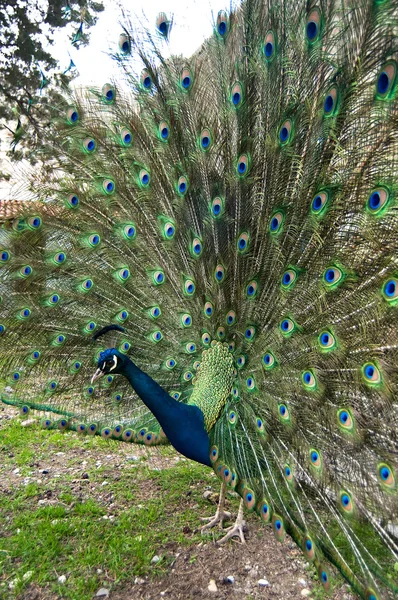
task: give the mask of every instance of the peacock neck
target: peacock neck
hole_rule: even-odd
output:
[[[209,451],[209,440],[202,411],[195,405],[187,405],[175,400],[155,381],[128,358],[123,373],[141,399],[158,420],[171,444],[183,455],[202,464],[210,466]]]

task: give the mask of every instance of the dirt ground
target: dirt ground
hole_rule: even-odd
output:
[[[270,528],[261,527],[257,518],[249,514],[247,522],[246,545],[231,540],[224,546],[217,546],[210,535],[204,536],[201,542],[193,541],[192,545],[184,548],[168,540],[160,551],[175,558],[166,574],[152,578],[132,578],[129,582],[119,586],[110,581],[107,586],[105,572],[103,596],[93,595],[96,600],[102,598],[110,600],[149,600],[161,598],[168,600],[210,599],[214,600],[228,598],[289,600],[308,597],[320,600],[326,596],[317,579],[312,579],[313,571],[306,563],[302,553],[289,537],[282,544],[276,541]],[[179,459],[177,455],[166,458],[153,448],[149,455],[147,448],[118,443],[116,451],[111,454],[108,449],[103,452],[90,453],[77,446],[71,448],[67,453],[59,452],[49,456],[46,464],[40,462],[40,468],[50,468],[53,474],[70,471],[71,459],[76,458],[76,473],[82,470],[81,462],[84,454],[84,469],[88,470],[100,462],[105,466],[107,471],[115,473],[121,468],[129,455],[146,456],[148,466],[156,469],[171,468]],[[63,595],[56,595],[48,589],[31,584],[17,600],[61,600]],[[92,487],[78,477],[74,483],[80,487],[82,496],[103,499],[104,488],[100,486]],[[328,598],[335,600],[355,600],[355,596],[343,582]],[[16,476],[6,477],[0,475],[0,493],[6,493],[11,487],[21,483]],[[4,419],[8,415],[15,419],[17,413],[8,407],[2,414]],[[216,507],[209,504],[207,515],[212,514]],[[202,495],[202,489],[194,492]],[[151,495],[160,491],[153,489]],[[218,487],[215,480],[214,490]]]

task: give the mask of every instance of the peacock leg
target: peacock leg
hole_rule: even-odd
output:
[[[223,522],[231,517],[231,513],[224,511],[225,498],[227,486],[223,481],[220,492],[219,501],[216,513],[214,517],[203,517],[199,520],[204,521],[210,521],[202,527],[201,532],[203,533],[208,530],[209,530],[218,524],[221,529],[223,529]]]
[[[242,544],[245,544],[244,530],[246,525],[243,515],[243,499],[241,499],[237,517],[235,523],[231,526],[225,529],[226,535],[216,542],[217,544],[221,544],[225,543],[228,539],[239,536]]]

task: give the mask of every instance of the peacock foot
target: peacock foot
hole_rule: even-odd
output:
[[[202,534],[216,526],[218,524],[221,529],[223,529],[223,525],[224,521],[230,520],[231,516],[231,513],[227,511],[221,510],[220,511],[218,507],[214,517],[201,517],[200,520],[203,521],[210,521],[200,529]]]
[[[225,529],[226,534],[221,539],[216,542],[219,546],[230,539],[235,537],[239,537],[242,544],[246,543],[245,539],[244,532],[247,528],[246,523],[243,517],[243,499],[241,501],[237,517],[235,523],[231,526]]]
[[[218,524],[221,529],[223,529],[223,521],[230,519],[231,515],[230,513],[224,510],[225,499],[226,491],[226,484],[222,483],[219,497],[219,501],[216,513],[214,517],[204,517],[199,520],[204,521],[209,521],[206,525],[202,527],[201,532],[202,534],[216,526]]]

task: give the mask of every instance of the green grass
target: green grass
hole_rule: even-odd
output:
[[[9,485],[6,493],[0,496],[0,598],[23,597],[23,590],[32,583],[68,599],[89,600],[100,587],[109,587],[135,576],[156,576],[168,569],[174,555],[169,549],[200,542],[203,538],[193,531],[199,527],[198,514],[209,514],[209,504],[202,496],[204,486],[215,482],[210,470],[194,463],[181,461],[170,469],[155,471],[148,468],[147,461],[128,462],[121,456],[122,469],[114,471],[105,464],[96,469],[96,456],[117,453],[116,443],[96,437],[78,438],[76,434],[44,431],[37,426],[22,428],[18,420],[12,420],[0,430],[0,450],[4,460],[0,468],[0,478],[4,480],[14,468],[19,468],[22,476],[17,481],[18,485]],[[57,478],[41,475],[36,465],[45,461],[60,451],[65,452],[61,463],[75,469]],[[91,452],[90,464],[83,468],[80,462],[87,457],[73,455],[71,449],[83,447]],[[76,484],[76,471],[87,471],[90,480]],[[112,494],[114,506],[110,512],[103,498],[104,494]],[[159,450],[164,457],[176,456],[168,447]],[[58,582],[59,575],[67,575],[67,582],[64,586]],[[27,475],[36,480],[24,485],[23,480]],[[150,562],[156,553],[162,559],[155,564]],[[136,446],[129,445],[129,454],[136,453]],[[87,486],[96,485],[96,493],[91,493]],[[39,502],[50,497],[51,504]],[[102,518],[113,513],[114,520]],[[183,531],[187,526],[190,531],[189,536]],[[9,589],[9,583],[14,581],[14,589]],[[109,484],[101,487],[104,478]]]

